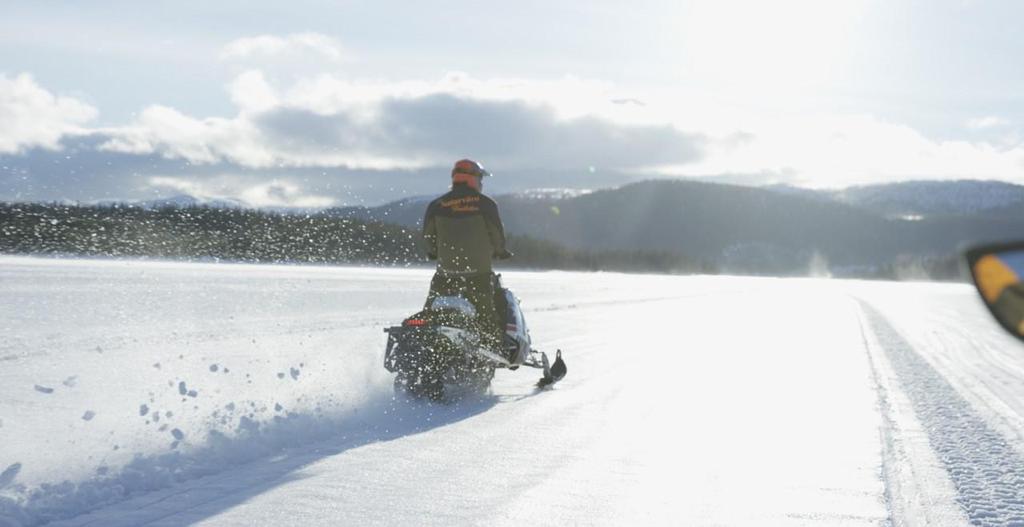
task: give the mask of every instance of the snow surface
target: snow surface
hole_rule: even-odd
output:
[[[498,372],[491,394],[439,405],[393,399],[390,376],[382,367],[384,328],[416,310],[424,298],[431,273],[420,270],[56,260],[3,257],[0,265],[0,525],[426,525],[626,525],[899,525],[1024,525],[1024,346],[1000,331],[967,285],[570,273],[506,273],[505,282],[521,297],[534,340],[544,350],[564,349],[570,374],[552,390],[535,391],[536,371]]]

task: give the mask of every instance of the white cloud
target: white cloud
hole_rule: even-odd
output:
[[[979,132],[968,141],[939,141],[905,125],[861,114],[772,113],[669,93],[625,92],[607,83],[572,77],[548,80],[482,79],[456,72],[435,80],[390,81],[350,79],[321,74],[287,82],[256,68],[242,71],[226,88],[239,111],[232,117],[201,117],[159,104],[144,109],[134,121],[123,126],[87,129],[82,126],[96,111],[72,99],[52,96],[25,76],[1,84],[9,92],[0,108],[22,107],[22,117],[0,121],[0,153],[36,146],[58,148],[62,134],[89,134],[88,150],[131,168],[116,174],[104,168],[94,180],[109,190],[124,187],[115,178],[154,176],[148,186],[208,198],[237,198],[263,206],[313,206],[344,198],[327,172],[345,174],[346,193],[387,172],[406,189],[416,184],[414,174],[428,173],[460,157],[475,156],[499,173],[516,173],[518,182],[534,174],[559,174],[561,186],[595,187],[598,176],[616,174],[600,185],[622,183],[628,174],[723,176],[752,183],[781,181],[818,188],[909,179],[980,178],[1024,183],[1024,145],[1006,133],[1011,123],[993,116],[970,121]],[[33,131],[36,123],[50,134]],[[621,104],[635,98],[644,104]]]
[[[178,193],[187,195],[204,200],[214,199],[220,197],[215,194],[205,185],[197,180],[171,176],[153,176],[148,178],[147,183],[150,188],[166,188]]]
[[[626,123],[610,118],[623,107],[612,102],[601,85],[573,79],[544,83],[511,80],[480,81],[461,74],[448,75],[438,82],[351,82],[324,75],[281,90],[273,87],[259,70],[250,70],[237,77],[228,87],[240,113],[233,118],[195,118],[165,106],[150,106],[129,126],[103,130],[110,138],[101,148],[121,153],[156,154],[197,164],[229,163],[251,168],[294,167],[340,167],[377,170],[414,169],[447,164],[470,153],[513,168],[584,168],[588,166],[626,170],[654,162],[685,162],[699,156],[700,137],[663,124]],[[585,113],[580,101],[592,100],[595,110],[608,109],[606,116]]]
[[[784,121],[765,122],[750,128],[755,139],[728,148],[718,147],[711,149],[705,159],[695,165],[687,167],[666,167],[668,172],[709,174],[722,173],[757,173],[766,171],[787,174],[786,182],[815,187],[839,187],[855,184],[888,182],[912,179],[997,179],[1024,183],[1024,147],[1019,145],[1008,148],[985,142],[943,141],[931,139],[909,126],[883,121],[867,115],[824,115],[812,117],[792,117]]]
[[[331,197],[304,194],[298,185],[288,181],[275,180],[249,187],[239,194],[246,203],[260,207],[281,207],[279,206],[316,208],[332,206],[337,202]]]
[[[463,72],[449,72],[437,81],[418,80],[396,81],[350,79],[326,74],[300,79],[286,91],[284,98],[286,104],[319,112],[330,112],[350,109],[354,106],[377,102],[386,99],[406,99],[438,94],[444,94],[479,100],[541,104],[551,107],[559,118],[565,119],[595,115],[625,122],[640,114],[638,106],[627,106],[617,103],[631,95],[620,93],[609,83],[569,76],[550,80],[539,80],[512,78],[477,79]]]
[[[224,60],[277,57],[314,54],[330,61],[342,61],[347,55],[340,43],[335,39],[326,35],[315,33],[301,33],[284,36],[264,35],[237,39],[226,45],[222,50],[220,56]]]
[[[49,149],[58,149],[60,140],[66,134],[82,133],[84,124],[96,117],[97,113],[96,109],[74,98],[55,95],[40,87],[29,74],[20,74],[12,79],[0,73],[0,153],[18,153],[28,148],[39,147]]]
[[[262,207],[297,207],[320,208],[335,205],[338,201],[331,197],[314,194],[304,191],[300,184],[286,179],[276,178],[255,181],[252,177],[224,175],[199,179],[179,176],[154,176],[147,179],[148,187],[154,189],[164,189],[198,198],[205,201],[216,200],[238,200],[249,206]]]
[[[236,77],[227,87],[232,101],[239,107],[242,112],[258,112],[267,110],[279,104],[279,99],[274,89],[266,80],[262,72],[258,70],[250,70]]]
[[[982,130],[996,128],[1004,128],[1010,126],[1011,123],[1007,119],[995,116],[985,116],[987,117],[982,117],[971,119],[966,123],[968,128],[975,130]]]
[[[297,167],[338,167],[374,170],[409,170],[446,165],[452,159],[471,154],[506,170],[599,168],[624,172],[692,175],[751,174],[768,182],[779,181],[818,187],[839,187],[852,184],[910,179],[986,178],[1024,182],[1024,152],[1018,143],[932,140],[913,128],[864,115],[774,115],[698,104],[655,94],[639,94],[646,104],[619,104],[623,95],[608,84],[570,77],[545,81],[517,79],[478,79],[463,73],[451,73],[436,81],[364,81],[321,75],[280,87],[272,85],[258,69],[239,75],[228,87],[240,111],[232,119],[198,119],[161,106],[145,110],[136,124],[113,132],[105,148],[121,152],[154,153],[199,164],[227,163],[252,168]],[[999,118],[984,118],[975,123],[986,128],[1005,123]]]
[[[199,119],[188,116],[172,108],[156,105],[144,110],[136,122],[126,127],[105,129],[104,132],[112,137],[99,148],[106,151],[137,154],[157,153],[169,158],[180,158],[196,164],[212,164],[226,161],[252,167],[272,166],[275,158],[264,149],[258,138],[259,133],[248,120],[241,117],[232,119],[214,118]]]

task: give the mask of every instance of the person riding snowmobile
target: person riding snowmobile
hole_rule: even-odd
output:
[[[452,170],[452,190],[428,204],[423,222],[423,236],[428,256],[438,262],[424,308],[403,320],[400,325],[385,328],[388,338],[384,358],[384,369],[395,374],[394,383],[396,394],[442,401],[452,394],[489,390],[497,368],[516,370],[523,366],[544,370],[543,376],[535,385],[540,388],[550,387],[565,377],[567,369],[560,350],[556,351],[553,363],[545,352],[535,349],[518,298],[501,284],[500,276],[493,273],[492,260],[512,257],[505,245],[504,229],[495,202],[481,193],[483,178],[489,174],[475,161],[464,159],[457,162]]]
[[[493,342],[499,342],[504,331],[505,315],[504,296],[501,292],[492,268],[492,259],[508,259],[513,255],[506,249],[504,231],[496,203],[482,193],[483,178],[490,175],[479,162],[464,158],[456,162],[451,172],[451,190],[428,204],[423,223],[423,232],[428,258],[437,261],[436,271],[432,279],[426,304],[428,308],[435,298],[445,296],[462,296],[475,307],[479,322]]]

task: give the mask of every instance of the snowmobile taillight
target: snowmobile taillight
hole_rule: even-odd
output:
[[[404,325],[409,326],[422,326],[426,325],[426,320],[420,319],[410,319],[405,321]]]

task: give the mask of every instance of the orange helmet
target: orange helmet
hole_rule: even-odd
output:
[[[456,162],[452,170],[451,175],[453,183],[464,183],[479,191],[482,178],[491,175],[488,171],[484,169],[480,163],[469,159],[463,159]]]

